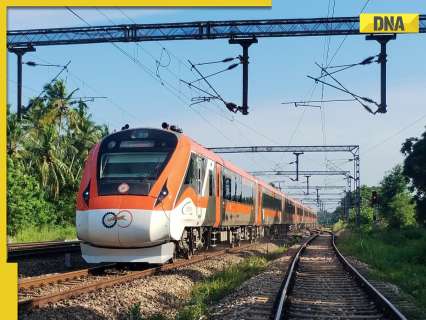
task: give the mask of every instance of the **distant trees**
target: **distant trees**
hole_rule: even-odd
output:
[[[8,226],[8,234],[15,234],[19,229],[33,225],[38,226],[46,224],[60,224],[73,223],[75,207],[75,192],[77,191],[84,161],[91,146],[100,140],[107,132],[107,127],[97,125],[92,121],[86,104],[79,99],[73,98],[75,91],[68,93],[63,81],[59,80],[44,87],[44,93],[40,98],[32,99],[29,108],[25,113],[21,121],[17,121],[16,114],[10,112],[8,106],[7,119],[8,188],[7,192]]]
[[[380,184],[379,195],[379,204],[381,213],[391,227],[397,228],[415,223],[415,206],[413,203],[412,195],[409,193],[408,188],[409,179],[405,176],[401,165],[397,165],[384,177]]]
[[[416,217],[418,222],[426,227],[426,130],[420,138],[408,138],[402,146],[401,151],[406,157],[404,161],[403,170],[404,174],[411,180],[411,189],[415,194],[414,198],[416,202]]]
[[[413,197],[409,190],[409,179],[405,176],[401,165],[397,165],[389,172],[385,175],[380,183],[378,187],[361,186],[360,225],[367,227],[372,227],[375,217],[378,222],[387,224],[390,228],[398,228],[415,224],[415,214],[416,206],[413,200]],[[355,211],[352,207],[350,211],[348,222],[351,225],[355,225],[356,220]],[[378,196],[378,205],[372,205],[371,200],[373,191],[377,192]],[[342,213],[343,213],[342,206],[339,206],[335,212],[340,214],[341,219],[343,218]]]

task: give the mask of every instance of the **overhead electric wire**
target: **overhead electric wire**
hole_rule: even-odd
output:
[[[329,66],[324,69],[337,68],[341,68],[338,70],[336,70],[328,73],[331,75],[346,70],[353,67],[362,65],[366,65],[370,64],[374,62],[378,62],[378,60],[375,60],[373,59],[377,57],[377,55],[375,56],[371,56],[358,63],[344,65],[336,66]],[[324,74],[320,76],[319,79],[326,77],[327,75]]]
[[[130,59],[134,62],[140,66],[137,62],[138,59],[136,59],[126,52],[125,51],[125,50],[121,48],[116,48],[118,49]],[[80,16],[71,10],[68,7],[66,8],[82,21],[86,24],[91,25],[86,21]],[[260,131],[254,130],[249,126],[238,121],[238,123],[243,125],[247,128],[251,129],[254,132],[263,136],[263,137],[267,137],[259,132]],[[193,108],[190,109],[196,112],[196,113],[206,121],[209,121]],[[178,97],[174,92],[170,92],[173,94],[180,100],[184,103],[186,104],[182,99],[179,95]],[[129,17],[120,9],[123,15],[131,20],[133,20]],[[185,67],[192,71],[191,68],[186,65],[186,64],[182,63]],[[216,127],[209,122],[209,124],[217,130],[218,130]],[[227,120],[233,122],[235,119],[232,120],[225,118]],[[152,70],[147,69],[151,72],[150,76],[151,75],[152,77]],[[221,135],[223,134],[220,131]],[[177,91],[175,88],[173,89]],[[222,115],[219,116],[223,117]],[[163,45],[162,48],[164,48]],[[151,57],[153,57],[152,54]],[[177,77],[176,74],[175,77]],[[167,86],[166,89],[168,89]]]
[[[25,112],[31,107],[32,103],[33,103],[41,98],[41,97],[46,90],[46,87],[50,85],[57,80],[60,75],[66,70],[71,62],[72,61],[68,61],[68,62],[66,65],[62,66],[62,68],[51,80],[46,86],[44,86],[42,90],[36,98],[31,101],[25,109],[24,112]]]
[[[155,80],[160,82],[170,93],[174,95],[180,100],[185,103],[181,97],[179,95],[181,94],[176,88],[166,81],[162,79],[160,80],[155,74],[155,72],[148,67],[143,64],[140,60],[134,57],[125,50],[115,43],[114,42],[110,42],[111,46],[112,45],[124,55],[128,58],[139,67],[143,70],[151,77]],[[86,24],[86,25],[91,26],[91,24],[89,23],[69,7],[66,7],[70,12]],[[108,19],[110,19],[98,9],[96,9],[99,13]],[[112,37],[111,33],[110,36]]]
[[[231,115],[227,112],[221,107],[219,105],[216,101],[210,101],[211,104],[216,106],[218,111],[222,114],[219,116],[230,122],[235,122],[245,127],[249,130],[271,142],[278,144],[280,143],[262,133],[256,129],[237,119],[231,114]],[[190,71],[195,74],[194,71],[189,64],[186,63],[183,59],[176,55],[162,44],[161,42],[157,41],[156,42],[159,46],[167,51],[171,55],[180,62],[180,64]],[[124,12],[121,8],[117,8],[121,13],[124,16],[130,21],[135,24],[139,24],[137,22]],[[225,62],[231,62],[232,60],[239,59],[239,56],[234,58],[226,58],[219,61]],[[228,118],[229,114],[231,117],[231,119]]]
[[[420,117],[409,124],[399,129],[398,131],[384,139],[377,143],[367,148],[366,151],[363,152],[363,156],[364,155],[376,149],[382,145],[386,143],[403,132],[408,129],[412,127],[419,122],[425,119],[426,119],[426,114],[425,114]]]
[[[362,102],[360,100],[366,101],[368,103],[374,104],[378,107],[379,107],[378,103],[371,99],[366,97],[361,97],[351,92],[340,82],[334,77],[330,74],[322,67],[318,64],[316,63],[317,66],[322,70],[332,79],[341,87],[342,91],[347,93],[354,97],[367,111],[373,114],[375,114],[376,113],[371,110],[372,109]],[[315,80],[318,81],[329,86],[331,86],[335,88],[339,88],[318,79]]]
[[[300,104],[300,105],[312,103],[321,103],[340,102],[344,102],[357,101],[354,99],[330,99],[326,100],[312,100],[302,101],[298,101],[282,102],[281,104],[285,105],[292,104]]]
[[[330,65],[342,47],[348,36],[349,35],[345,35],[344,37],[337,48],[332,56],[329,61],[329,63]],[[366,0],[366,1],[362,8],[361,9],[360,14],[364,12],[364,11],[368,5],[370,1],[371,0]],[[356,22],[353,22],[352,24],[352,28],[354,26]]]
[[[192,83],[190,84],[201,81],[207,78],[220,74],[224,72],[229,71],[237,67],[240,63],[235,63],[230,65],[226,68],[216,72],[210,74],[203,77],[204,78],[199,78],[190,82]]]
[[[191,105],[189,105],[190,109],[191,110],[195,112],[206,122],[217,131],[219,132],[219,134],[228,140],[231,141],[227,136],[223,134],[221,130],[219,129],[214,125],[205,117],[197,110],[193,108],[191,108]],[[182,99],[181,97],[174,94],[175,96],[185,104],[186,104]],[[97,9],[102,15],[106,17],[106,15],[101,12],[101,11]],[[134,61],[138,59],[133,58],[132,60]],[[154,58],[152,55],[150,56],[153,58]],[[114,24],[111,20],[110,22],[111,22]],[[188,98],[187,96],[184,97]],[[108,20],[110,20],[109,17]],[[88,24],[87,21],[86,24]],[[161,84],[165,85],[163,83]],[[128,56],[127,54],[126,56]],[[158,61],[157,59],[156,61]],[[163,82],[163,80],[161,81]],[[84,19],[83,20],[84,22]]]
[[[220,60],[213,61],[200,63],[194,64],[197,66],[207,65],[214,64],[223,63],[232,62],[234,60],[239,59],[239,57],[235,57],[235,58],[230,57],[228,58],[227,58]]]

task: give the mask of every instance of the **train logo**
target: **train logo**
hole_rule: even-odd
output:
[[[124,211],[120,211],[116,216],[116,214],[112,212],[108,212],[104,215],[102,219],[102,223],[107,229],[113,228],[118,222],[118,226],[122,228],[127,228],[132,223],[133,219],[131,212],[127,210],[122,210]]]
[[[123,183],[119,185],[117,189],[119,191],[117,192],[124,193],[128,192],[130,188],[128,184],[127,183]]]
[[[116,217],[115,213],[111,212],[108,212],[104,214],[102,219],[102,223],[104,227],[109,229],[110,228],[114,227],[117,223]]]
[[[129,227],[133,220],[133,217],[130,211],[126,210],[122,210],[124,211],[120,211],[116,217],[116,221],[118,222],[118,226],[122,228],[126,228]]]

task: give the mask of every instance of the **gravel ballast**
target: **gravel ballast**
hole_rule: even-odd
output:
[[[229,253],[191,265],[157,275],[140,279],[127,283],[81,295],[73,299],[65,300],[40,309],[19,313],[19,319],[127,319],[127,312],[134,304],[139,303],[142,316],[146,317],[158,313],[173,317],[179,309],[187,302],[193,285],[197,282],[233,264],[238,263],[248,256],[259,255],[275,250],[277,245],[270,243],[261,243],[239,253]]]

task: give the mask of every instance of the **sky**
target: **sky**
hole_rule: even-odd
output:
[[[224,40],[151,42],[118,44],[127,56],[110,44],[99,44],[38,47],[36,52],[26,54],[23,60],[47,64],[64,65],[70,61],[68,71],[61,75],[70,91],[78,88],[76,95],[106,97],[88,103],[93,119],[98,123],[106,123],[112,132],[127,123],[132,127],[159,127],[163,121],[178,125],[193,139],[206,146],[293,145],[320,145],[353,144],[360,145],[361,184],[377,185],[386,172],[404,160],[399,150],[407,137],[420,136],[426,126],[426,65],[424,57],[426,50],[426,34],[399,35],[388,47],[388,113],[374,115],[367,113],[357,102],[324,103],[321,108],[285,105],[281,102],[328,99],[348,99],[352,97],[325,86],[317,85],[306,75],[318,76],[319,70],[315,63],[337,65],[356,63],[379,53],[379,45],[360,36],[273,38],[263,38],[250,47],[249,84],[249,115],[233,114],[226,110],[222,103],[215,101],[190,106],[192,98],[202,95],[179,80],[192,81],[198,77],[190,70],[188,60],[194,63],[210,62],[241,55],[241,48]],[[364,6],[364,12],[426,13],[426,2],[422,0],[399,1],[365,0],[315,0],[283,1],[274,0],[272,8],[184,8],[72,8],[76,13],[91,25],[105,25],[129,23],[155,23],[215,20],[298,18],[358,16]],[[83,22],[65,8],[13,8],[8,11],[8,30],[59,27],[86,26]],[[379,64],[355,67],[337,75],[338,80],[355,93],[379,101]],[[246,154],[225,157],[248,171],[280,169],[294,171],[294,156],[290,154]],[[300,170],[349,170],[354,167],[346,153],[310,154],[300,156]],[[60,70],[56,67],[32,67],[23,65],[23,102],[39,94],[43,85],[49,82]],[[225,100],[241,104],[242,67],[238,67],[210,78],[211,82]],[[8,53],[8,103],[16,109],[16,56]],[[317,177],[310,178],[310,185],[345,185],[343,177]],[[227,63],[199,66],[202,73],[206,75],[227,68]],[[272,180],[285,180],[284,185],[306,185],[304,177],[298,184],[287,178],[271,177]]]

